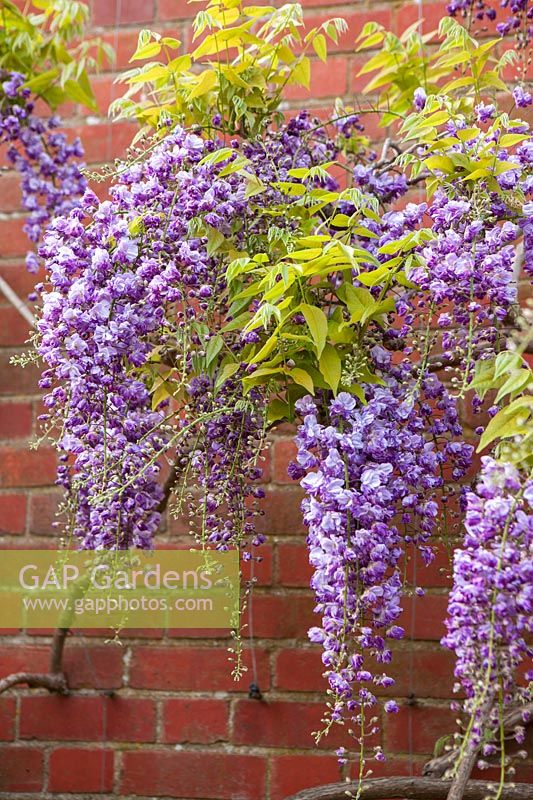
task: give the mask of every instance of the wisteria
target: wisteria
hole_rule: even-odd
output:
[[[528,415],[528,369],[517,342],[505,353],[517,307],[520,270],[533,268],[533,143],[529,126],[519,116],[533,104],[525,83],[511,88],[508,114],[497,107],[508,57],[499,61],[451,19],[444,21],[440,54],[414,30],[405,41],[370,24],[360,36],[360,48],[382,46],[374,68],[381,121],[392,130],[379,156],[364,133],[364,108],[348,109],[329,127],[304,111],[283,124],[275,87],[305,81],[308,64],[290,50],[272,50],[274,38],[284,29],[292,43],[301,19],[286,6],[264,11],[269,21],[256,34],[259,56],[241,81],[238,46],[234,73],[197,59],[199,44],[181,88],[164,84],[170,66],[159,63],[157,87],[140,68],[138,87],[170,109],[174,92],[180,125],[139,101],[137,109],[143,121],[157,120],[157,133],[117,166],[108,200],[101,202],[84,184],[69,159],[81,152],[53,134],[54,121],[35,127],[22,76],[6,76],[4,91],[13,136],[27,147],[11,161],[25,175],[30,237],[37,241],[50,213],[55,215],[40,249],[47,271],[38,338],[46,412],[40,419],[60,451],[58,482],[66,491],[66,532],[81,548],[152,548],[163,510],[186,519],[186,527],[202,548],[239,549],[242,559],[254,559],[268,525],[256,524],[262,511],[261,454],[269,428],[281,420],[298,424],[297,457],[287,471],[301,486],[318,622],[308,634],[320,647],[330,698],[318,738],[342,722],[359,745],[362,780],[366,746],[377,729],[378,696],[395,683],[388,673],[396,641],[405,637],[400,618],[407,595],[424,593],[405,579],[408,558],[431,563],[451,505],[466,512],[466,537],[455,556],[446,645],[457,653],[456,675],[471,722],[463,741],[489,758],[493,742],[483,739],[487,721],[493,733],[503,708],[524,700],[514,674],[529,654],[526,632],[531,614],[532,483],[521,467],[486,458],[476,490],[465,489],[478,436],[493,447],[500,434],[520,448],[523,425],[505,425],[489,439],[500,406]],[[484,391],[497,390],[488,425],[467,432],[457,411],[473,388],[476,412]],[[519,0],[501,5],[513,16],[499,32],[518,31],[521,47],[529,38],[530,7]],[[448,13],[483,22],[496,20],[496,12],[481,2],[451,0]],[[314,41],[317,57],[327,57],[326,37],[345,29],[337,20]],[[235,42],[249,23],[236,24],[245,11],[232,6]],[[142,44],[160,52],[160,36],[144,31]],[[465,63],[461,78],[445,83],[448,66]],[[31,182],[29,156],[40,165],[39,181]],[[386,714],[399,711],[397,700],[382,703]],[[488,384],[474,384],[481,362]],[[210,55],[219,46],[207,40]]]
[[[311,583],[317,599],[316,611],[322,615],[322,627],[310,629],[310,640],[323,644],[323,659],[332,697],[326,727],[347,717],[354,726],[354,734],[362,746],[376,724],[365,719],[365,711],[376,704],[375,687],[393,685],[393,681],[382,669],[393,657],[387,640],[403,638],[404,631],[396,622],[402,610],[403,579],[400,565],[407,545],[417,546],[426,564],[435,556],[428,540],[436,530],[439,511],[437,499],[443,484],[444,465],[449,464],[455,481],[463,476],[470,463],[472,447],[457,440],[461,430],[454,401],[434,375],[425,377],[422,384],[422,395],[409,395],[409,385],[414,390],[410,366],[392,367],[386,353],[380,354],[389,368],[385,387],[367,387],[367,402],[364,406],[352,395],[342,392],[330,402],[325,422],[319,421],[319,408],[309,396],[297,405],[303,420],[297,435],[298,459],[288,468],[292,478],[299,478],[306,493],[302,508],[309,535],[310,562],[315,570]],[[397,706],[391,701],[384,710],[395,713]]]
[[[192,379],[188,387],[190,402],[194,409],[193,418],[205,418],[205,422],[191,430],[188,436],[178,445],[175,460],[178,472],[182,473],[179,501],[172,510],[174,515],[187,514],[191,525],[191,531],[202,542],[223,550],[231,546],[260,545],[265,541],[265,536],[257,532],[252,518],[261,512],[256,502],[264,497],[264,489],[256,484],[262,473],[259,457],[264,441],[265,419],[265,394],[254,388],[246,399],[242,398],[237,380],[228,378],[216,393],[212,382],[206,374]],[[252,556],[249,549],[243,550],[243,557],[246,561]]]
[[[500,0],[499,5],[506,17],[497,22],[496,29],[500,36],[515,35],[518,47],[526,47],[533,37],[533,8],[529,0]],[[488,4],[483,0],[451,0],[447,5],[447,12],[453,16],[459,15],[474,20],[479,23],[484,21],[493,22],[498,18],[498,9]]]
[[[448,634],[442,641],[443,645],[455,651],[457,685],[466,695],[465,710],[469,716],[468,747],[475,748],[483,741],[483,756],[492,756],[496,750],[493,739],[500,745],[501,715],[497,708],[527,702],[528,691],[517,679],[517,669],[525,670],[533,654],[528,635],[533,623],[533,479],[513,465],[496,461],[487,456],[482,458],[482,467],[477,486],[466,494],[465,536],[461,547],[454,552],[453,588],[450,595],[447,622]],[[523,743],[524,731],[519,725],[516,733],[517,741]],[[530,671],[525,678],[533,678]]]
[[[0,72],[0,80],[3,92],[0,102],[0,143],[8,143],[7,158],[21,177],[22,207],[29,213],[24,223],[24,229],[31,243],[37,244],[41,239],[47,225],[53,218],[66,214],[76,205],[87,186],[87,181],[81,171],[82,166],[83,149],[79,138],[69,143],[65,134],[58,131],[62,121],[56,116],[44,118],[35,113],[30,90],[24,88],[25,77],[18,72],[4,73]],[[26,265],[31,272],[37,272],[39,265],[37,255],[32,251],[26,256]]]
[[[72,453],[75,460],[59,467],[59,481],[74,499],[72,534],[86,547],[149,547],[159,523],[161,490],[157,481],[160,457],[168,450],[177,452],[177,461],[191,459],[183,474],[200,484],[203,500],[197,509],[205,539],[222,547],[248,539],[260,544],[244,500],[248,494],[260,499],[261,487],[246,487],[261,475],[256,459],[264,434],[264,402],[258,389],[239,405],[238,382],[225,381],[215,392],[211,375],[194,376],[196,359],[214,344],[213,358],[223,345],[220,339],[210,343],[208,323],[212,318],[231,320],[225,298],[226,264],[209,253],[209,230],[243,241],[247,221],[246,180],[236,173],[217,178],[223,167],[204,158],[221,146],[178,128],[161,142],[146,159],[125,169],[111,191],[111,199],[100,203],[89,189],[77,209],[52,223],[40,251],[45,260],[51,291],[44,292],[39,351],[47,365],[40,386],[53,389],[44,400],[50,411],[41,421],[58,425],[61,433],[58,443],[65,462]],[[288,153],[285,168],[314,162],[300,135],[314,124],[305,113],[267,141],[266,151],[246,151],[251,164],[256,158],[260,176],[267,181],[280,148]],[[182,391],[188,394],[186,429],[178,422],[177,432],[169,433],[164,426],[175,414],[164,415],[171,395]],[[160,379],[159,366],[167,368],[166,383],[171,388],[152,411],[151,390]],[[242,347],[239,329],[227,337],[226,348],[237,355]],[[273,190],[261,202],[270,202],[281,194]],[[151,337],[162,330],[155,350]],[[321,159],[325,152],[321,148],[313,158]],[[253,334],[246,334],[244,341],[253,341]],[[225,516],[214,513],[223,507]]]
[[[90,190],[84,196],[80,208],[53,222],[40,252],[46,260],[51,288],[43,297],[40,352],[48,366],[40,383],[44,389],[60,381],[44,401],[62,425],[59,445],[64,454],[75,454],[74,465],[60,467],[59,481],[68,489],[76,488],[74,535],[80,537],[85,548],[116,545],[149,547],[159,522],[158,506],[162,493],[157,481],[157,456],[164,452],[166,437],[160,430],[165,416],[161,410],[152,411],[149,388],[144,380],[131,372],[149,363],[153,346],[149,337],[163,326],[174,359],[193,359],[193,351],[186,336],[194,334],[194,320],[220,288],[221,275],[216,275],[199,238],[186,238],[188,221],[202,210],[208,223],[223,230],[226,219],[235,217],[242,210],[244,189],[240,180],[215,180],[214,168],[206,166],[189,171],[205,155],[205,143],[198,137],[179,130],[168,136],[146,161],[125,171],[111,191],[112,199],[100,203]],[[171,319],[166,312],[168,303],[181,303],[181,310]],[[89,218],[92,224],[81,224]]]

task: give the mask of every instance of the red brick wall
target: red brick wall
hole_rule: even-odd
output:
[[[320,653],[307,642],[306,632],[313,620],[304,534],[299,509],[301,493],[286,477],[286,466],[293,449],[288,433],[278,432],[265,465],[266,515],[261,523],[269,537],[262,564],[255,569],[259,585],[253,599],[253,626],[256,669],[263,701],[247,699],[252,669],[238,685],[231,680],[227,652],[229,640],[216,631],[176,632],[125,631],[122,646],[105,643],[105,633],[75,634],[67,640],[64,663],[72,693],[64,699],[39,690],[15,689],[0,697],[0,798],[21,798],[166,797],[203,800],[281,800],[301,788],[339,779],[339,771],[333,751],[342,741],[335,733],[316,749],[311,734],[319,725],[323,703]],[[446,604],[446,577],[443,558],[428,570],[418,569],[418,581],[427,588],[427,598],[408,602],[404,622],[409,636],[398,645],[392,669],[398,683],[386,693],[400,701],[400,713],[384,720],[380,739],[389,759],[374,770],[375,775],[418,773],[438,737],[454,728],[454,716],[448,709],[452,685],[452,658],[438,646]],[[11,356],[23,351],[28,332],[25,320],[0,296],[0,528],[2,547],[51,546],[57,493],[53,486],[55,462],[51,449],[28,450],[40,405],[35,366],[22,370],[7,365]],[[350,25],[327,66],[317,63],[313,75],[311,102],[297,89],[289,94],[291,107],[327,108],[338,94],[348,97],[362,86],[355,74],[366,56],[350,55],[353,40],[368,19],[402,30],[416,18],[418,6],[411,2],[403,8],[394,3],[354,2],[338,5],[335,0],[303,0],[310,23],[332,16],[346,16]],[[171,32],[187,43],[191,38],[190,21],[198,6],[175,0],[92,0],[93,24],[118,51],[118,68],[124,68],[135,47],[138,27],[146,26]],[[21,229],[20,196],[13,173],[0,173],[0,273],[22,297],[30,291],[33,281],[22,265],[27,243]],[[134,131],[125,123],[112,126],[73,107],[67,110],[68,123],[82,138],[89,163],[100,163],[122,154]],[[0,645],[0,676],[19,670],[46,671],[50,636],[5,630]],[[94,79],[102,111],[119,92],[109,72]],[[173,542],[183,534],[178,523],[170,521],[161,538]],[[434,27],[444,4],[428,3],[423,10]]]

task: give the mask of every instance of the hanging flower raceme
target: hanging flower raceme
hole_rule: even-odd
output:
[[[205,500],[199,511],[204,539],[223,547],[249,539],[259,543],[245,501],[247,494],[258,500],[261,489],[245,487],[259,476],[257,453],[263,438],[265,401],[258,388],[247,399],[236,393],[241,381],[235,373],[244,341],[238,325],[221,339],[212,334],[230,320],[226,279],[227,259],[213,253],[225,238],[251,246],[255,236],[261,249],[272,217],[262,219],[257,207],[279,201],[280,191],[267,186],[273,162],[286,147],[285,171],[294,163],[312,164],[324,156],[313,141],[303,142],[302,134],[314,125],[305,113],[268,139],[266,151],[249,151],[249,165],[265,183],[265,190],[253,208],[245,197],[249,173],[241,174],[230,165],[239,155],[239,145],[217,157],[220,144],[177,129],[166,136],[144,159],[125,168],[111,190],[111,199],[100,203],[92,191],[85,194],[78,209],[52,223],[40,252],[46,260],[51,290],[44,292],[39,351],[49,368],[43,373],[41,387],[52,388],[45,401],[61,433],[58,442],[64,461],[58,479],[70,493],[75,536],[80,537],[84,547],[149,547],[159,522],[158,458],[171,449],[183,463],[195,452],[186,476],[193,479]],[[221,350],[234,362],[234,380],[215,385],[212,362]],[[186,396],[187,421],[183,425],[173,407],[166,416],[168,396]],[[151,392],[163,379],[171,390],[152,404]],[[276,221],[280,229],[290,223],[285,218]],[[214,513],[224,508],[225,519]]]
[[[458,181],[451,190],[436,190],[431,206],[408,204],[404,210],[385,213],[382,223],[364,222],[375,238],[367,240],[359,231],[359,239],[381,262],[389,258],[385,245],[402,237],[402,229],[423,235],[412,256],[414,267],[408,271],[409,279],[417,285],[416,291],[406,288],[395,305],[402,324],[389,335],[406,340],[406,356],[418,348],[424,365],[431,352],[439,348],[443,361],[462,368],[463,390],[468,384],[473,366],[480,353],[486,358],[495,351],[501,325],[517,301],[518,271],[516,245],[523,236],[526,272],[531,270],[532,204],[527,202],[520,207],[503,195],[488,193],[481,201],[472,195],[466,183]],[[499,133],[495,135],[494,152],[503,167],[497,179],[502,189],[518,190],[529,198],[533,190],[531,170],[533,144],[527,126],[519,125],[516,130],[525,139],[512,155],[496,145]],[[467,156],[478,145],[475,139],[453,146]],[[426,330],[422,347],[413,334],[417,327]],[[424,214],[431,218],[431,227],[421,228]],[[460,126],[452,125],[449,133],[460,133]]]
[[[499,462],[487,456],[482,458],[482,470],[475,490],[466,495],[465,535],[462,546],[454,552],[453,584],[448,605],[447,632],[441,643],[455,652],[457,687],[467,696],[462,707],[470,718],[465,739],[467,746],[476,748],[484,740],[483,755],[489,756],[496,752],[494,738],[499,746],[501,709],[511,704],[519,705],[528,699],[527,689],[517,681],[517,673],[528,664],[533,654],[529,638],[533,624],[533,481],[512,464]],[[523,741],[524,730],[519,725],[515,735],[519,742]],[[529,672],[525,678],[533,680],[533,673]],[[486,738],[489,731],[493,739]]]
[[[4,73],[0,72],[3,94],[0,104],[0,143],[8,143],[7,158],[21,177],[22,205],[29,214],[24,224],[24,230],[31,242],[37,243],[41,240],[44,230],[52,218],[66,214],[77,204],[87,185],[86,180],[81,171],[82,164],[77,160],[83,157],[83,149],[78,138],[69,144],[65,134],[58,132],[61,122],[56,115],[46,119],[36,116],[34,112],[34,104],[30,100],[30,90],[23,88],[25,77],[19,73]],[[29,252],[26,259],[27,268],[34,273],[38,268],[38,260],[34,252]]]
[[[39,351],[48,366],[40,383],[44,389],[59,383],[44,399],[61,429],[59,448],[74,461],[60,467],[59,480],[72,494],[75,535],[81,538],[84,547],[148,547],[159,522],[160,489],[157,482],[157,457],[180,436],[166,434],[162,409],[152,411],[149,387],[157,375],[157,363],[150,365],[155,342],[172,355],[171,364],[187,375],[196,349],[191,344],[197,318],[201,318],[210,301],[223,287],[223,272],[207,254],[205,238],[189,236],[188,221],[201,214],[210,226],[226,233],[228,222],[243,215],[245,186],[239,177],[216,180],[220,167],[198,165],[208,146],[202,139],[179,129],[165,138],[147,160],[126,170],[111,191],[112,200],[100,203],[90,191],[84,196],[81,207],[52,223],[41,251],[46,261],[51,291],[44,292]]]
[[[298,460],[289,467],[289,475],[300,480],[306,494],[302,507],[309,534],[310,561],[315,570],[311,584],[317,599],[316,611],[322,615],[322,626],[310,630],[310,639],[323,645],[323,658],[332,698],[325,729],[344,718],[350,719],[361,747],[375,724],[365,720],[365,711],[376,704],[375,688],[394,684],[382,669],[392,658],[388,640],[402,638],[404,631],[396,622],[402,610],[401,599],[403,590],[400,564],[408,542],[417,546],[427,564],[434,556],[427,540],[436,529],[438,510],[435,494],[442,486],[445,463],[451,464],[454,479],[460,478],[469,466],[472,448],[454,440],[461,431],[454,402],[435,376],[424,377],[419,396],[409,366],[392,368],[390,363],[385,386],[365,386],[367,402],[364,406],[353,396],[342,391],[328,406],[324,423],[319,420],[319,407],[309,396],[298,403],[303,422],[298,431]],[[397,711],[395,702],[385,703],[385,711]]]
[[[513,35],[516,40],[516,45],[518,49],[526,47],[533,37],[533,9],[530,4],[529,0],[500,0],[498,4],[504,10],[505,18],[497,23],[496,27],[497,33],[501,36]],[[478,23],[482,23],[486,20],[492,22],[496,20],[498,16],[497,10],[483,0],[450,0],[446,7],[449,14],[454,17],[460,15],[464,18],[471,19]]]
[[[206,374],[192,379],[188,387],[190,402],[194,407],[194,417],[201,420],[178,445],[175,461],[182,476],[178,502],[172,510],[177,516],[187,510],[192,532],[202,542],[223,550],[236,545],[240,547],[249,543],[258,547],[266,538],[256,532],[253,517],[261,511],[256,506],[258,500],[264,497],[264,489],[256,484],[262,473],[258,460],[264,441],[266,403],[264,393],[258,388],[252,389],[246,399],[242,398],[240,382],[234,377],[225,381],[218,391],[214,391],[213,382]],[[246,561],[251,555],[247,549],[242,554]]]

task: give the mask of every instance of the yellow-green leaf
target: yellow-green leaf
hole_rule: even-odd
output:
[[[135,52],[130,59],[130,63],[136,60],[140,60],[154,57],[160,54],[162,47],[161,42],[149,42],[143,46],[139,47]]]
[[[208,69],[202,72],[197,79],[196,84],[189,93],[189,100],[202,96],[207,93],[212,89],[213,89],[217,82],[217,76],[214,70]]]
[[[310,375],[304,370],[300,368],[292,368],[288,373],[296,383],[304,387],[308,391],[312,394],[314,394],[314,384],[312,379]]]
[[[317,307],[306,304],[302,304],[300,308],[304,316],[313,340],[318,358],[320,358],[326,342],[328,326],[326,317],[323,311]]]
[[[327,44],[325,36],[322,34],[318,34],[313,40],[313,47],[320,60],[327,63]]]
[[[341,359],[336,349],[331,344],[327,343],[319,360],[319,365],[321,373],[335,394],[336,393],[340,382],[342,367]]]

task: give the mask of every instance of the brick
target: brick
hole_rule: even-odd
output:
[[[406,3],[397,10],[397,22],[396,27],[399,34],[403,33],[408,27],[417,22],[419,18],[419,14],[423,21],[421,29],[424,33],[432,32],[438,30],[439,24],[445,13],[441,3],[424,3],[422,8],[414,3]]]
[[[20,736],[24,739],[71,741],[98,741],[104,739],[111,741],[138,742],[149,742],[155,740],[155,704],[149,699],[113,697],[113,698],[76,696],[72,697],[48,697],[32,696],[22,698],[20,728]]]
[[[34,364],[28,366],[23,369],[17,366],[13,366],[10,361],[13,355],[18,354],[18,351],[4,351],[0,353],[0,395],[14,395],[36,393],[41,370],[39,366]]]
[[[93,0],[92,7],[92,21],[95,26],[117,26],[128,23],[132,23],[151,22],[154,18],[154,0],[130,0],[126,3],[121,3],[120,0]]]
[[[277,535],[292,535],[306,532],[300,508],[303,497],[303,492],[299,487],[266,487],[265,492],[265,498],[261,504],[261,508],[265,510],[265,514],[256,519],[257,530],[270,536]]]
[[[0,792],[26,792],[30,793],[41,792],[43,787],[44,769],[44,759],[42,751],[35,748],[14,746],[0,748]]]
[[[318,617],[313,613],[315,602],[311,592],[305,595],[254,595],[253,602],[253,630],[255,636],[267,638],[298,638],[307,640],[307,632],[310,626],[317,624]]]
[[[53,523],[58,520],[56,513],[62,494],[53,490],[45,493],[32,493],[29,502],[29,531],[32,535],[55,536],[56,532]]]
[[[0,698],[0,741],[9,741],[13,740],[14,736],[16,705],[15,699],[11,697]]]
[[[2,494],[0,497],[0,535],[7,534],[20,534],[24,532],[26,521],[26,512],[27,500],[24,495],[10,494]]]
[[[64,670],[67,676],[69,687],[73,689],[86,688],[112,689],[119,688],[122,684],[124,649],[115,645],[89,646],[85,643],[80,646],[71,645],[71,639],[66,646],[63,660]]]
[[[406,570],[406,579],[410,584],[422,587],[441,588],[445,588],[451,586],[451,579],[452,567],[450,557],[444,546],[439,545],[433,561],[427,566],[425,565],[417,550],[415,559],[410,553],[407,561]]]
[[[311,75],[310,88],[296,85],[291,85],[286,88],[284,95],[288,100],[308,98],[310,96],[315,99],[320,98],[343,96],[347,90],[347,64],[345,58],[329,58],[327,63],[314,59],[311,64]]]
[[[26,299],[28,295],[33,291],[36,283],[44,277],[44,271],[40,271],[36,274],[28,272],[25,265],[22,260],[18,263],[0,263],[0,274],[7,282],[16,294],[22,299]],[[22,372],[21,368],[17,367],[14,369]]]
[[[404,599],[404,611],[398,619],[398,624],[405,628],[407,637],[412,637],[416,639],[439,641],[446,633],[444,622],[447,612],[448,599],[446,595],[433,595],[427,594],[421,598],[417,596]]]
[[[317,703],[279,700],[259,702],[255,700],[242,699],[236,702],[233,725],[233,743],[239,745],[310,749],[316,748],[315,740],[312,734],[323,727],[322,720],[325,710],[324,702]],[[333,749],[346,743],[346,730],[340,726],[333,726],[328,735],[322,738],[318,746],[322,749]],[[372,745],[378,741],[372,737]]]
[[[250,672],[246,673],[244,679],[236,683],[231,676],[231,665],[226,647],[211,648],[207,647],[148,647],[140,646],[133,648],[130,670],[129,685],[134,688],[150,689],[167,691],[171,690],[188,691],[246,691],[250,680]],[[264,691],[270,686],[270,679],[267,654],[261,650],[256,650],[256,656],[259,684]],[[244,652],[244,662],[250,669],[251,663],[249,650]]]
[[[287,648],[278,653],[276,657],[274,673],[274,687],[283,690],[295,691],[324,692],[327,687],[327,682],[323,676],[324,668],[321,658],[321,649],[317,648],[310,649],[294,648]]]
[[[0,173],[0,211],[4,213],[9,212],[21,210],[21,198],[20,179],[16,172],[7,172],[5,173]]]
[[[405,641],[401,650],[394,648],[392,663],[384,665],[383,671],[395,680],[395,685],[387,690],[377,687],[377,693],[387,695],[407,697],[412,692],[416,698],[452,698],[454,681],[453,670],[455,661],[453,653],[442,648],[436,649],[428,649],[428,647],[415,647],[409,642]]]
[[[403,705],[397,714],[384,714],[384,735],[386,749],[392,752],[431,754],[438,739],[447,733],[453,733],[456,727],[455,719],[457,715],[448,708],[444,707],[415,705],[411,706]]]
[[[138,796],[164,795],[165,797],[210,800],[256,800],[265,797],[266,761],[258,756],[195,751],[181,752],[157,750],[127,751],[123,756],[123,766],[120,793]]]
[[[309,587],[311,577],[313,573],[313,569],[309,563],[309,556],[307,547],[303,544],[286,543],[278,543],[277,548],[278,571],[277,578],[277,582],[282,585],[288,587]]]
[[[0,307],[0,347],[25,345],[28,341],[30,334],[30,324],[21,314],[17,309],[10,305]]]
[[[254,561],[242,562],[242,576],[244,581],[249,581],[253,575],[255,579],[255,584],[261,586],[269,586],[272,582],[273,560],[273,549],[271,544],[265,544],[258,548],[254,548],[253,554],[255,555]]]
[[[0,651],[0,674],[5,675],[22,671],[35,672],[47,672],[48,668],[50,653],[49,647],[45,646],[28,644],[29,645],[3,646]]]
[[[28,250],[31,249],[29,240],[23,230],[24,219],[19,218],[14,219],[0,220],[0,253],[3,258],[25,255]]]
[[[27,438],[31,435],[33,411],[31,403],[13,402],[2,402],[0,405],[0,439],[5,439]],[[0,309],[0,318],[1,320],[6,309]]]
[[[229,712],[228,703],[222,700],[212,699],[190,699],[174,698],[164,702],[163,710],[163,728],[162,741],[169,743],[180,743],[184,742],[193,743],[209,744],[219,741],[228,741],[228,716]]]
[[[374,690],[378,695],[407,697],[412,693],[417,698],[436,698],[443,699],[452,698],[454,680],[453,676],[454,658],[452,653],[443,649],[433,650],[416,648],[406,641],[402,650],[394,649],[392,663],[383,666],[383,671],[395,680],[395,685],[387,689],[376,686]],[[326,687],[326,682],[322,675],[324,670],[319,649],[307,648],[289,648],[277,653],[274,670],[274,687],[281,690],[296,691],[323,692]]]
[[[74,135],[80,136],[83,140],[86,161],[90,164],[107,162],[115,158],[126,157],[126,151],[136,132],[136,127],[132,124],[126,122],[116,123],[97,123],[86,127],[79,126],[72,129]]]
[[[56,471],[56,459],[54,451],[50,448],[43,447],[34,452],[26,448],[14,448],[3,446],[0,449],[0,486],[7,487],[44,486],[54,482]]]
[[[49,773],[48,790],[52,792],[87,792],[98,793],[111,792],[113,788],[113,764],[114,755],[112,750],[100,748],[91,749],[87,748],[69,748],[58,748],[51,753],[49,764]]]
[[[294,438],[279,438],[274,441],[272,449],[273,451],[273,481],[276,483],[286,483],[294,485],[294,481],[288,476],[287,471],[288,466],[291,461],[295,460],[297,452],[297,447]]]
[[[92,79],[92,86],[97,106],[102,116],[106,117],[110,103],[115,99],[119,97],[125,92],[126,84],[114,84],[115,76],[107,74],[97,76]],[[88,115],[94,112],[88,109],[82,108],[82,113]]]
[[[342,775],[336,756],[300,755],[285,755],[273,757],[271,761],[271,800],[283,800],[302,790],[342,780]]]
[[[158,20],[192,19],[195,16],[199,9],[194,3],[189,3],[188,0],[159,0],[158,7]]]

